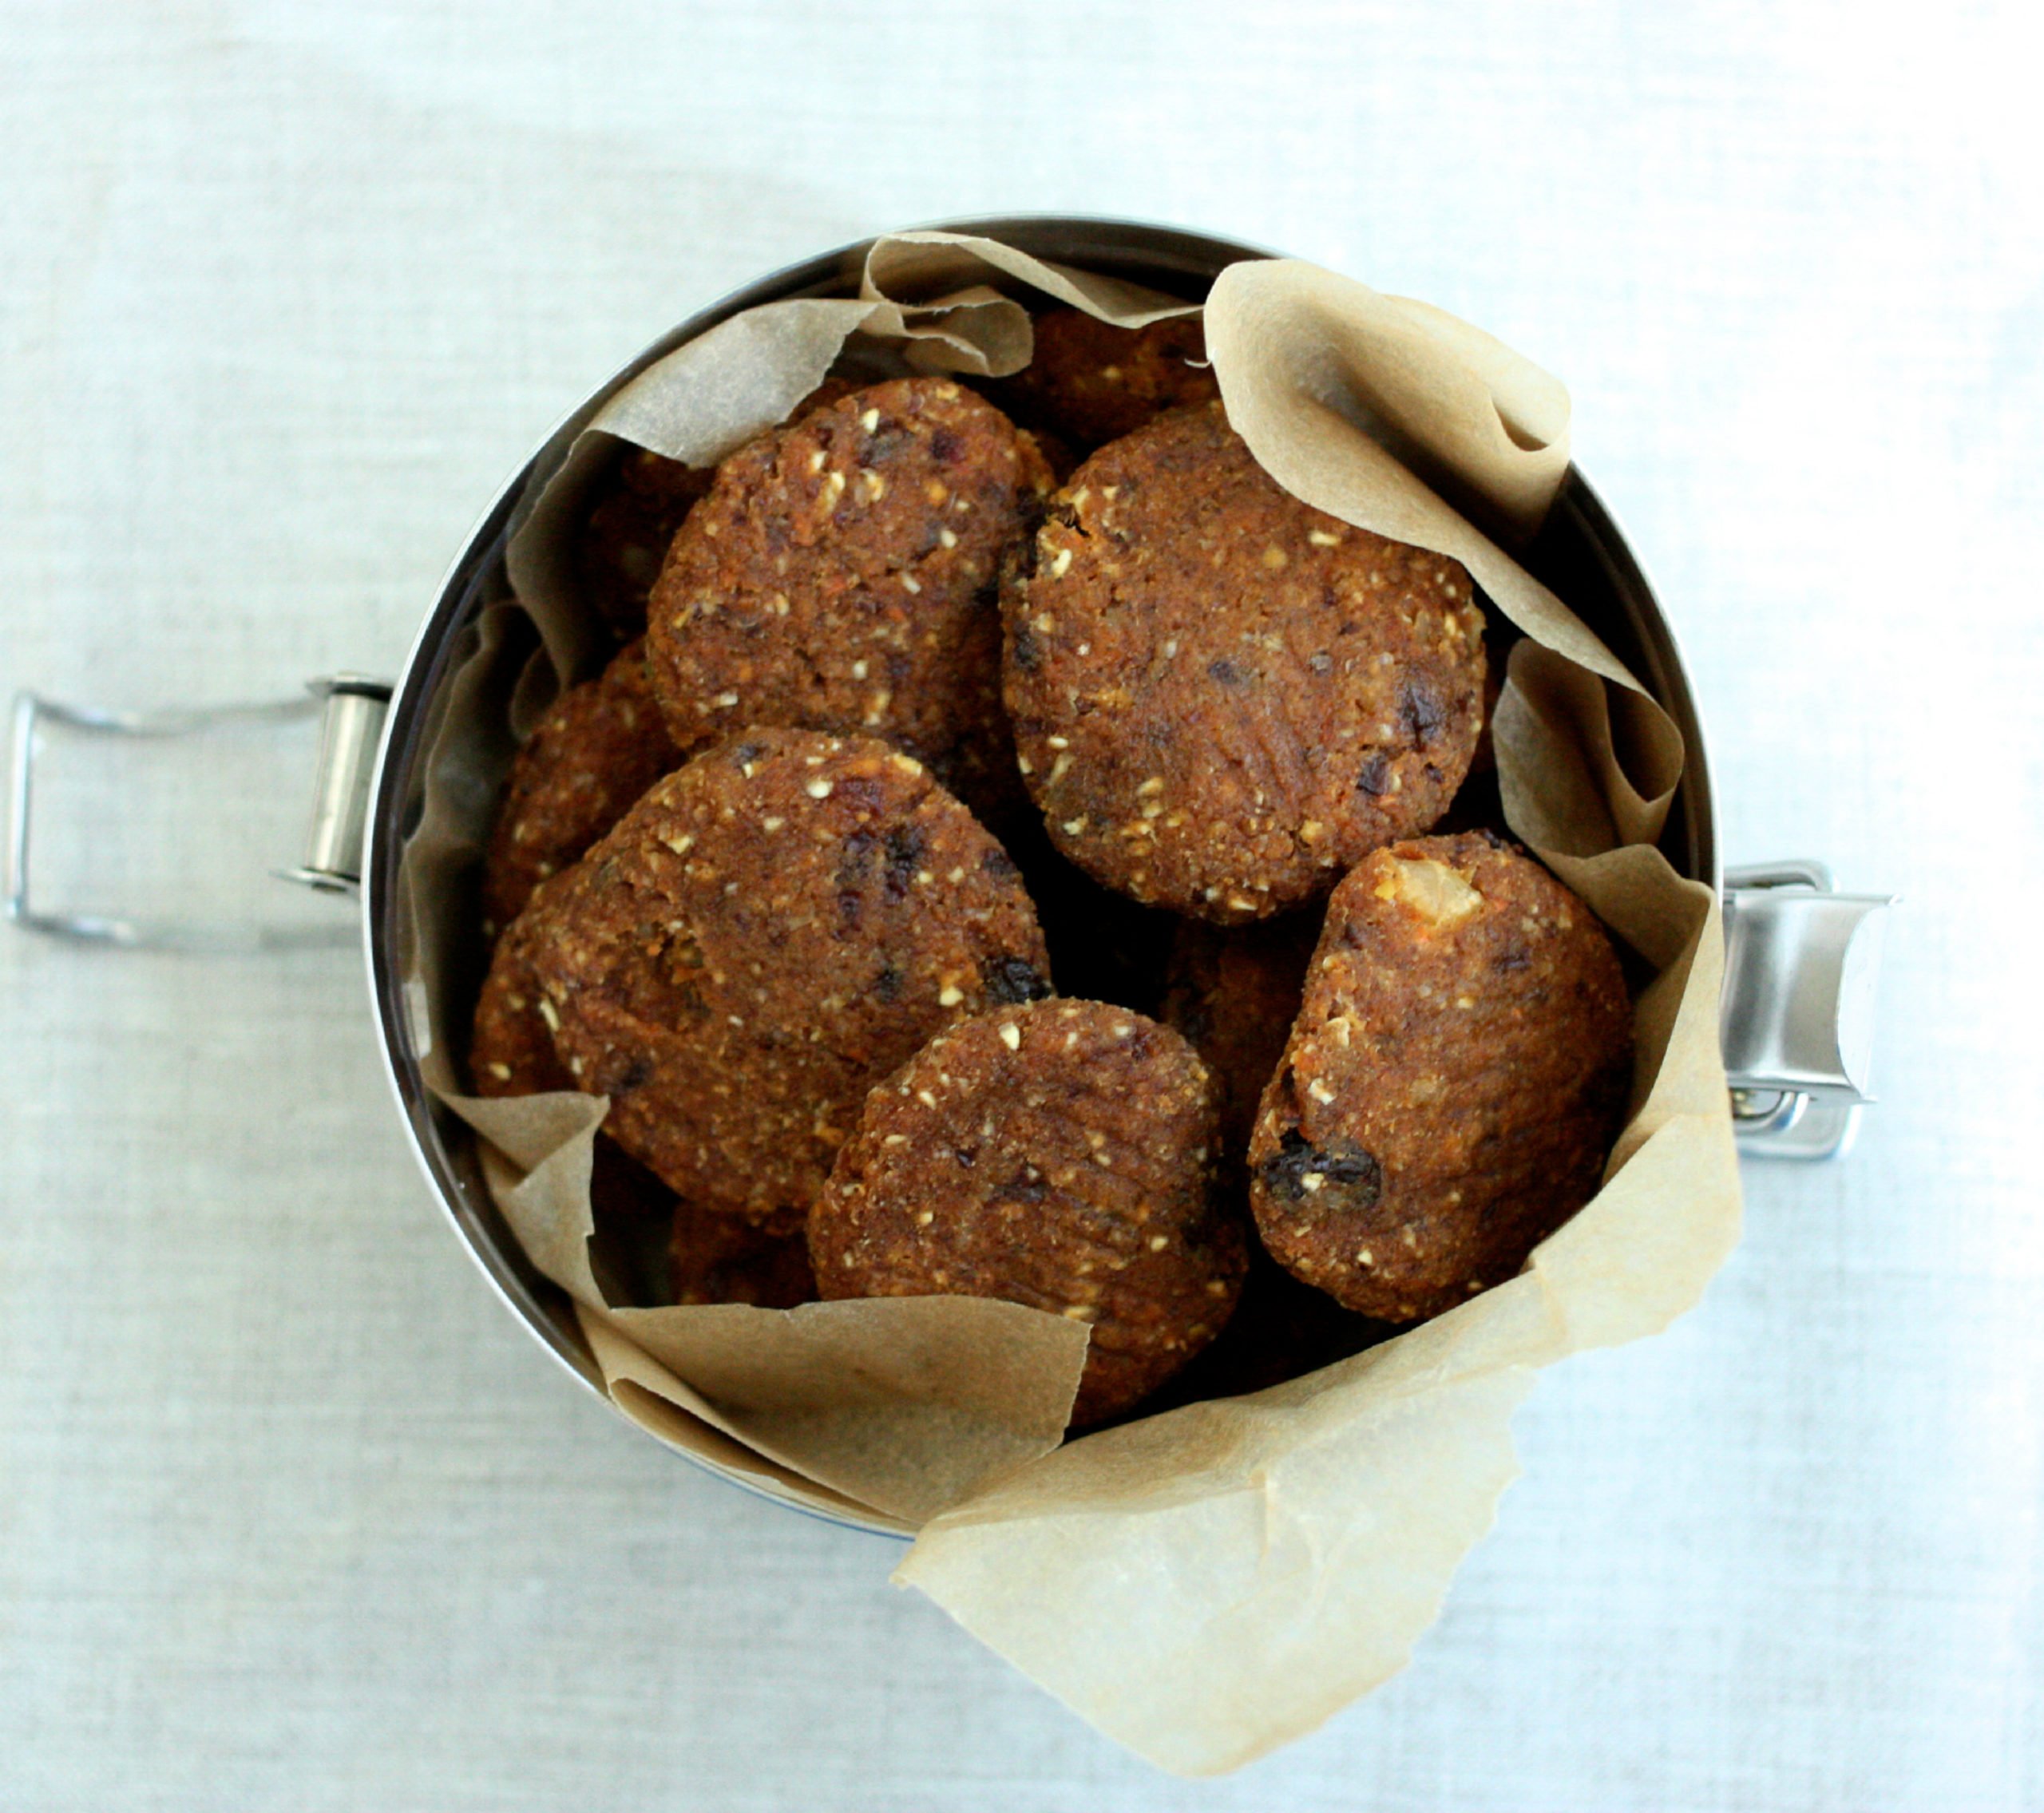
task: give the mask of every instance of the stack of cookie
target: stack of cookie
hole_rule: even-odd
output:
[[[485,1095],[579,1089],[610,1098],[592,1187],[596,1212],[668,1226],[667,1301],[788,1307],[814,1296],[987,1294],[1075,1318],[1092,1330],[1074,1424],[1293,1376],[1500,1281],[1594,1191],[1626,1104],[1631,1009],[1617,955],[1588,908],[1498,833],[1494,797],[1468,782],[1486,728],[1486,611],[1459,564],[1318,513],[1276,485],[1231,429],[1190,316],[1131,333],[1069,311],[1040,317],[1028,370],[981,390],[940,377],[826,387],[708,475],[636,451],[621,459],[588,511],[576,555],[590,608],[624,644],[602,675],[565,693],[517,755],[485,863],[485,930],[495,948],[475,1015],[471,1081]]]

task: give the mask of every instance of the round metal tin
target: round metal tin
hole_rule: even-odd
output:
[[[434,1099],[423,1079],[414,1018],[396,964],[397,869],[403,840],[417,821],[423,797],[423,760],[469,626],[478,614],[502,560],[511,516],[533,465],[529,459],[506,484],[470,533],[420,631],[392,697],[370,801],[362,892],[363,928],[375,1025],[407,1136],[430,1186],[462,1241],[508,1308],[578,1381],[604,1397],[600,1375],[581,1339],[565,1294],[533,1269],[489,1198],[468,1129]],[[1679,873],[1718,888],[1721,874],[1702,730],[1675,636],[1637,560],[1609,512],[1575,469],[1523,563],[1567,600],[1671,715],[1686,741],[1687,762],[1661,846]],[[1102,271],[1196,301],[1224,266],[1274,254],[1239,242],[1147,224],[1083,217],[1021,216],[939,223],[946,230],[985,234],[1044,259]],[[869,240],[838,247],[757,279],[689,318],[639,354],[596,394],[606,394],[681,344],[744,309],[786,298],[856,294]],[[735,1483],[815,1515],[814,1507],[701,1456],[688,1457]],[[890,1526],[842,1516],[831,1520],[893,1535]]]

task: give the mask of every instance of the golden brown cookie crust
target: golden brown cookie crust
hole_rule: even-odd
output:
[[[1004,382],[1003,394],[1031,423],[1039,422],[1087,452],[1127,434],[1170,408],[1206,402],[1218,395],[1218,382],[1206,365],[1202,317],[1197,314],[1173,317],[1134,330],[1114,326],[1075,308],[1048,311],[1034,321],[1034,348],[1030,366]]]
[[[810,1204],[869,1088],[953,1018],[1048,991],[1047,958],[1032,909],[1008,855],[918,762],[873,739],[754,727],[710,749],[656,786],[566,878],[533,936],[533,962],[558,1050],[578,1088],[612,1098],[606,1129],[685,1198],[759,1220]]]
[[[924,760],[984,815],[1020,797],[1000,697],[999,561],[1032,523],[1052,481],[1036,447],[985,400],[949,379],[917,377],[864,388],[743,448],[720,466],[715,485],[675,536],[653,595],[648,640],[655,685],[676,742],[687,745],[749,722],[881,736]]]
[[[1459,563],[1358,529],[1291,498],[1257,464],[1217,404],[1169,414],[1094,456],[1054,497],[1027,560],[1012,567],[1004,585],[1004,687],[1021,768],[1053,839],[1074,862],[1137,899],[1222,923],[1262,917],[1317,897],[1370,849],[1428,827],[1447,806],[1467,770],[1482,721],[1482,614]]]
[[[482,887],[485,935],[516,919],[537,884],[574,862],[656,780],[681,762],[653,695],[641,642],[620,651],[598,678],[566,689],[516,753],[485,856]]]
[[[1239,1220],[1217,1212],[1214,1189],[1216,1096],[1198,1055],[1178,1035],[1130,1011],[1099,1003],[1056,1000],[1004,1009],[960,1023],[939,1035],[870,1096],[810,1217],[809,1242],[820,1290],[826,1298],[955,1293],[998,1297],[1089,1323],[1092,1338],[1072,1421],[1086,1425],[1130,1407],[1183,1365],[1227,1320],[1246,1270],[1246,1241]]]
[[[1537,863],[1484,832],[1404,841],[1368,857],[1336,889],[1281,1067],[1266,1091],[1250,1150],[1253,1207],[1266,1247],[1292,1272],[1357,1312],[1401,1323],[1428,1318],[1518,1273],[1531,1249],[1594,1195],[1624,1111],[1630,1071],[1630,1006],[1616,952],[1589,908]]]

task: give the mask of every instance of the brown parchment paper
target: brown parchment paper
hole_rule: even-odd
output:
[[[1204,307],[1208,347],[1232,421],[1280,484],[1345,521],[1460,558],[1519,630],[1495,724],[1506,818],[1653,971],[1637,1005],[1638,1060],[1631,1110],[1600,1193],[1510,1282],[1354,1359],[1250,1397],[1195,1404],[1059,1446],[1084,1348],[1083,1327],[1020,1307],[955,1298],[646,1311],[607,1302],[589,1262],[588,1146],[604,1104],[568,1095],[496,1102],[462,1099],[447,1051],[479,958],[466,892],[513,734],[595,655],[573,593],[562,533],[616,439],[704,464],[781,418],[830,367],[1008,374],[1028,361],[1028,291],[1135,326],[1186,305],[971,238],[921,232],[877,242],[855,297],[777,303],[747,311],[681,347],[570,422],[537,461],[505,564],[520,602],[487,611],[472,630],[430,758],[426,813],[406,853],[401,956],[432,1083],[479,1134],[491,1193],[533,1265],[568,1292],[613,1399],[660,1438],[828,1510],[850,1508],[919,1534],[896,1573],[1105,1732],[1167,1768],[1192,1775],[1230,1769],[1302,1733],[1402,1667],[1516,1471],[1509,1419],[1540,1368],[1576,1351],[1652,1333],[1693,1304],[1738,1237],[1739,1190],[1717,1031],[1722,936],[1712,890],[1678,877],[1654,846],[1682,769],[1677,730],[1608,650],[1507,552],[1535,532],[1567,471],[1567,397],[1559,383],[1486,334],[1435,310],[1289,259],[1235,264],[1220,275]],[[537,626],[540,656],[510,627],[521,610]]]

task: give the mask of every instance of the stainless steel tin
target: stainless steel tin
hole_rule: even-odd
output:
[[[424,807],[424,757],[449,706],[449,685],[484,600],[504,596],[501,571],[512,513],[533,467],[529,461],[504,487],[467,539],[388,699],[372,774],[368,761],[383,690],[354,675],[314,685],[328,710],[311,831],[300,881],[346,892],[359,874],[363,933],[375,1023],[406,1134],[436,1196],[478,1265],[509,1308],[574,1377],[601,1396],[604,1389],[564,1293],[532,1269],[489,1197],[469,1130],[436,1102],[424,1083],[414,1013],[397,967],[398,867],[403,843]],[[1737,875],[1728,905],[1727,1048],[1749,1067],[1733,1066],[1733,1105],[1752,1150],[1817,1157],[1841,1150],[1865,1088],[1872,957],[1854,937],[1884,899],[1836,897],[1815,865],[1793,864]],[[1574,469],[1524,564],[1553,587],[1646,685],[1682,730],[1688,759],[1660,845],[1679,873],[1724,889],[1705,736],[1674,633],[1626,539],[1586,478]],[[1088,267],[1196,301],[1224,266],[1271,254],[1240,242],[1154,225],[1084,217],[1025,216],[938,224],[991,236],[1044,259]],[[606,393],[687,340],[747,307],[788,298],[855,294],[869,241],[838,248],[762,278],[688,319],[640,354],[603,388]],[[18,718],[6,910],[31,928],[89,936],[28,902],[28,802],[36,711],[62,710],[28,699]],[[695,1459],[736,1483],[806,1510],[811,1507],[705,1458]],[[180,725],[203,728],[203,715],[182,714]]]
[[[422,755],[451,671],[456,640],[491,589],[528,467],[507,483],[456,560],[394,691],[368,813],[363,878],[365,932],[375,1018],[401,1114],[418,1160],[461,1237],[507,1304],[574,1376],[600,1394],[602,1384],[561,1292],[532,1269],[488,1197],[467,1128],[436,1102],[425,1086],[395,953],[396,869],[403,837],[423,805]],[[1573,472],[1526,564],[1555,588],[1649,687],[1682,730],[1689,756],[1662,846],[1679,872],[1717,888],[1721,875],[1703,730],[1674,635],[1632,552],[1586,480]],[[1160,228],[1100,220],[1028,217],[942,224],[998,238],[1036,255],[1099,270],[1195,300],[1225,265],[1270,254],[1237,241]],[[626,365],[606,390],[635,375],[672,349],[748,307],[792,297],[855,294],[868,242],[830,251],[754,282],[687,320]]]

